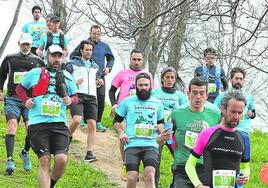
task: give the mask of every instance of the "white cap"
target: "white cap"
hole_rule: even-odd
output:
[[[32,36],[30,34],[26,33],[22,33],[19,39],[19,44],[22,44],[27,43],[32,44]]]
[[[58,45],[51,45],[48,49],[48,53],[50,54],[58,52],[59,53],[63,54],[63,52],[62,48]]]

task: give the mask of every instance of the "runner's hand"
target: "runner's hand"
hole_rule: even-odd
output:
[[[250,118],[253,117],[254,114],[253,113],[251,110],[248,110],[247,113]]]
[[[1,91],[0,93],[0,101],[3,101],[4,99],[3,93]]]
[[[42,50],[38,49],[37,48],[36,53],[40,58],[43,58],[44,57],[43,52]]]
[[[205,185],[200,184],[195,187],[197,188],[211,188],[209,186],[205,186]]]
[[[248,179],[249,179],[248,176],[244,175],[242,175],[237,178],[236,179],[236,183],[239,184],[243,185],[247,183]]]
[[[130,141],[128,136],[123,132],[119,134],[119,138],[120,142],[124,145],[126,144]]]
[[[110,73],[110,71],[109,67],[105,67],[103,70],[104,75],[108,75],[106,74]]]
[[[33,107],[35,103],[34,102],[34,98],[32,98],[28,99],[25,103],[25,107],[29,108]]]
[[[79,78],[76,82],[76,85],[79,85],[83,83],[84,79],[85,78],[81,78],[80,80]]]
[[[71,105],[72,101],[70,97],[68,95],[67,97],[63,97],[63,98],[65,105],[68,105],[66,106]]]
[[[155,127],[158,133],[161,134],[161,133],[164,129],[164,126],[161,122],[159,125],[158,123]]]
[[[115,114],[115,110],[118,105],[116,104],[115,103],[112,107],[110,115],[113,117]]]

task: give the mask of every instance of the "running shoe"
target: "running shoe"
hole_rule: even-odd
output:
[[[89,163],[93,162],[97,160],[96,158],[91,151],[88,151],[85,157],[85,162]]]
[[[26,171],[30,171],[32,169],[32,165],[29,157],[29,153],[24,150],[20,150],[22,151],[19,153],[20,158],[23,160],[23,167]]]
[[[123,164],[122,168],[121,177],[122,182],[123,181],[127,181],[127,177],[126,166],[127,165]]]
[[[14,163],[12,159],[13,158],[9,158],[7,161],[6,166],[6,171],[8,175],[11,175],[14,171],[14,167],[15,169]]]
[[[98,122],[96,125],[96,129],[100,132],[104,132],[108,129],[104,127],[101,123],[102,122]]]

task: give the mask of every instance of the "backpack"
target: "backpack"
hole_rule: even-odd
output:
[[[219,86],[220,88],[221,78],[221,69],[220,67],[216,67],[215,74],[215,82],[218,90],[219,88],[220,90]],[[207,66],[202,66],[202,70],[203,78],[209,81],[209,70]]]
[[[41,67],[41,71],[40,78],[38,82],[33,88],[32,92],[32,96],[34,97],[42,95],[44,95],[49,92],[48,91],[50,76],[48,70],[45,68],[47,67]],[[55,88],[56,94],[63,98],[67,96],[67,89],[65,81],[64,76],[63,70],[58,70],[56,73],[55,78],[56,82],[55,84]]]
[[[47,51],[50,45],[51,46],[53,43],[53,36],[51,32],[47,32],[47,40],[45,50]],[[60,31],[60,37],[59,35],[60,39],[60,44],[58,44],[63,50],[64,48],[64,33],[63,35]]]
[[[38,82],[33,88],[32,92],[32,96],[34,97],[42,95],[45,95],[46,94],[48,89],[50,76],[47,69],[45,67],[41,67],[41,71],[40,78]]]

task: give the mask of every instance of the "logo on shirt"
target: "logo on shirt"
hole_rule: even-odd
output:
[[[232,141],[234,140],[234,137],[224,136],[224,140],[225,139]]]

